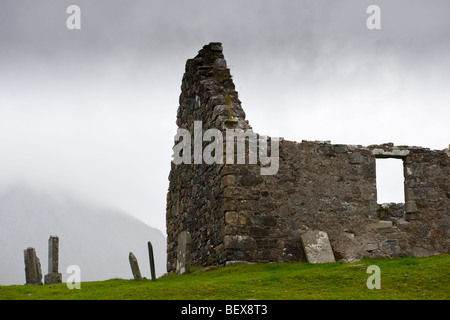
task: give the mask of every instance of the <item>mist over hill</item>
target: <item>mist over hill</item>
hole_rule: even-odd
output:
[[[34,247],[41,263],[43,276],[48,273],[48,240],[51,234],[59,236],[59,270],[65,282],[69,275],[66,271],[69,265],[78,265],[81,270],[81,281],[92,281],[116,278],[131,279],[132,275],[128,259],[128,255],[130,251],[134,253],[138,260],[142,276],[150,279],[150,272],[147,242],[152,242],[155,259],[156,276],[160,276],[166,272],[166,239],[161,231],[151,227],[123,211],[94,205],[61,193],[49,193],[38,191],[22,185],[17,185],[0,190],[0,284],[25,284],[24,258],[23,251],[28,247]]]

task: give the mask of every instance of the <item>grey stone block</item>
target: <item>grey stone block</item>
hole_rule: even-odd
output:
[[[48,256],[48,274],[44,278],[44,284],[54,284],[62,282],[62,275],[58,272],[59,260],[59,240],[58,236],[50,236],[49,240],[48,251],[49,249]]]
[[[132,272],[134,279],[139,280],[143,279],[142,278],[138,263],[137,259],[133,253],[131,251],[129,254],[129,260]]]
[[[44,276],[44,282],[46,285],[49,284],[53,284],[62,283],[62,274],[60,273],[49,273]]]
[[[353,152],[353,153],[349,155],[349,160],[350,164],[359,164],[364,162],[364,156],[359,152]]]
[[[329,240],[327,233],[322,231],[315,230],[311,230],[301,235],[301,239],[302,243],[308,262],[313,263],[320,263],[335,262],[335,260]]]
[[[223,50],[222,43],[218,42],[211,42],[210,45],[211,51],[215,51],[222,52]]]
[[[190,273],[191,259],[191,249],[192,241],[190,233],[187,231],[181,231],[178,237],[177,258],[176,269],[176,273],[179,274]]]
[[[36,254],[35,249],[29,246],[24,252],[25,273],[26,275],[26,285],[42,285],[42,274],[40,261]]]
[[[377,222],[367,225],[367,228],[370,229],[376,229],[391,228],[393,225],[392,221],[377,221]]]
[[[413,200],[408,200],[410,201],[406,201],[405,206],[405,212],[408,213],[414,213],[418,211],[418,209],[415,201]]]
[[[225,68],[226,68],[227,64],[225,59],[221,58],[219,58],[215,60],[214,65],[218,67]]]

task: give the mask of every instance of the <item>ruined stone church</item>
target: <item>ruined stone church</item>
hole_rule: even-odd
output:
[[[311,230],[319,230],[327,234],[334,258],[345,261],[368,257],[427,256],[449,252],[450,220],[450,150],[431,150],[426,148],[388,144],[363,146],[359,145],[332,144],[326,141],[307,141],[297,142],[280,139],[278,146],[279,166],[277,173],[272,175],[261,175],[261,163],[252,164],[206,163],[191,162],[171,165],[166,212],[167,242],[167,270],[172,273],[176,267],[177,236],[187,230],[192,238],[191,256],[193,265],[224,265],[230,262],[306,261],[305,250],[301,240],[302,235]],[[196,57],[187,61],[182,81],[176,125],[193,133],[195,121],[201,121],[203,131],[213,127],[223,132],[227,129],[251,130],[224,57],[221,43],[210,43],[202,48]],[[377,203],[376,172],[375,162],[376,158],[397,158],[403,161],[405,203],[386,206]]]

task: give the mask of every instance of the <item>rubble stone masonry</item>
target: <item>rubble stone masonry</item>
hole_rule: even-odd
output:
[[[279,261],[307,261],[301,242],[301,235],[309,230],[320,230],[327,233],[336,259],[345,261],[367,257],[426,256],[449,252],[450,220],[450,154],[448,150],[438,151],[419,147],[395,146],[391,143],[370,146],[335,144],[325,141],[289,141],[281,139],[279,143],[279,171],[272,175],[261,175],[260,164],[194,164],[171,164],[166,214],[167,230],[167,266],[169,272],[175,272],[177,239],[181,231],[188,231],[192,238],[192,265],[221,265],[238,261],[262,262]],[[203,47],[195,58],[188,60],[182,82],[176,125],[192,132],[192,145],[194,145],[194,121],[202,121],[203,132],[211,128],[223,130],[229,128],[251,129],[247,121],[219,43],[211,43]],[[397,158],[403,160],[405,183],[405,204],[377,205],[376,173],[375,158]],[[203,141],[202,148],[209,143]]]

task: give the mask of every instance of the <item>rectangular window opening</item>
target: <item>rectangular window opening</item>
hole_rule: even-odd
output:
[[[393,159],[389,158],[385,159],[376,159],[376,175],[377,197],[377,204],[392,203],[405,203],[404,188],[404,180],[403,159]]]

